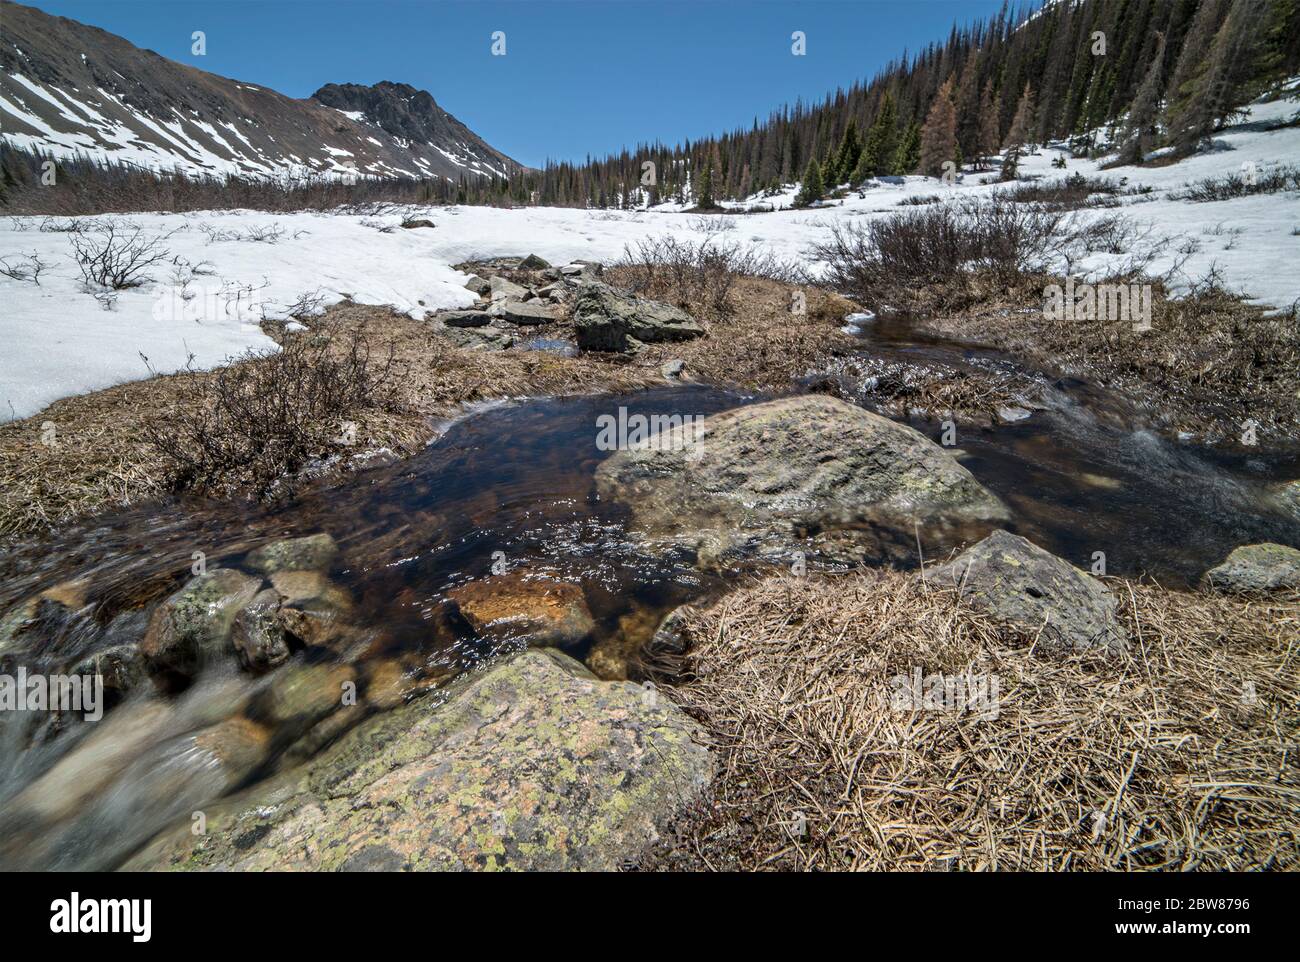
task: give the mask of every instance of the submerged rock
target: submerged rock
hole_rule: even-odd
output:
[[[840,400],[820,395],[807,395],[748,406],[698,420],[683,419],[612,455],[595,472],[599,495],[626,503],[632,511],[632,531],[648,540],[694,549],[706,565],[727,554],[780,551],[805,546],[812,537],[828,544],[856,541],[872,524],[905,528],[910,539],[914,523],[980,522],[1005,519],[1006,508],[945,451],[917,431]]]
[[[132,870],[614,870],[640,854],[679,811],[699,799],[713,772],[709,753],[696,740],[697,727],[665,697],[630,683],[596,681],[580,664],[552,650],[533,650],[456,683],[444,704],[424,699],[364,721],[311,762],[208,811],[207,834],[195,837],[185,823],[149,844],[126,864]]]
[[[1300,550],[1271,542],[1235,548],[1224,562],[1206,572],[1204,580],[1208,586],[1225,591],[1254,592],[1294,588],[1300,588]]]
[[[231,635],[236,616],[260,591],[263,579],[232,569],[214,569],[192,579],[187,585],[162,602],[151,617],[139,649],[150,672],[167,686],[182,685],[193,679],[207,661],[231,653]]]
[[[1126,648],[1126,634],[1117,616],[1118,601],[1102,582],[1020,536],[999,529],[948,563],[928,570],[925,575],[931,583],[958,588],[962,597],[999,620],[1038,638],[1039,648],[1061,654],[1100,650],[1118,652]]]
[[[245,563],[250,567],[268,574],[284,571],[314,571],[327,569],[332,563],[337,554],[337,545],[329,534],[321,533],[305,537],[280,540],[266,545],[250,553]]]
[[[235,619],[232,638],[234,647],[242,667],[249,670],[259,672],[274,668],[288,659],[290,651],[284,628],[278,617],[280,606],[280,594],[271,588],[262,591],[240,610]]]
[[[577,344],[584,350],[611,352],[626,352],[631,346],[630,341],[646,343],[688,340],[704,335],[704,329],[687,313],[669,304],[642,298],[594,281],[581,286],[574,303],[573,314]]]
[[[581,587],[575,584],[544,577],[528,577],[516,572],[470,581],[448,592],[448,597],[473,631],[481,637],[520,642],[539,647],[572,647],[588,639],[595,626]]]

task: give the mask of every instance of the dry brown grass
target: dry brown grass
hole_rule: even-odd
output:
[[[1051,660],[1033,653],[1030,644],[913,576],[883,571],[813,579],[773,576],[724,597],[688,619],[693,679],[674,693],[716,738],[721,767],[711,804],[692,814],[645,867],[665,869],[1080,870],[1295,869],[1300,863],[1300,787],[1295,746],[1300,599],[1249,602],[1116,582],[1135,643],[1124,661]],[[925,673],[997,673],[1001,703],[996,719],[965,711],[899,709],[890,705],[890,679],[919,667]],[[801,812],[807,831],[795,830]]]
[[[1245,417],[1252,417],[1267,430],[1295,437],[1300,431],[1300,316],[1294,309],[1273,314],[1212,286],[1181,299],[1171,299],[1162,284],[1153,284],[1151,331],[1135,332],[1128,321],[1051,320],[1040,309],[1042,286],[1062,280],[1042,275],[1021,289],[1018,308],[1005,298],[956,314],[939,314],[925,323],[941,333],[975,340],[1008,350],[1043,366],[1095,378],[1158,406],[1171,420],[1209,434],[1236,436]]]

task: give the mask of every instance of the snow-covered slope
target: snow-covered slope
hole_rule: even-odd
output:
[[[71,251],[70,235],[43,228],[71,226],[68,219],[0,218],[0,258],[17,265],[33,253],[46,267],[35,282],[0,277],[0,417],[28,416],[60,397],[182,367],[191,356],[198,366],[213,366],[246,347],[273,348],[256,323],[262,315],[282,318],[304,294],[319,294],[324,304],[349,296],[361,303],[391,305],[418,318],[438,308],[466,306],[474,299],[451,264],[477,258],[535,253],[556,263],[578,258],[612,261],[631,243],[655,234],[753,247],[807,263],[809,245],[825,239],[832,225],[894,213],[910,197],[937,195],[944,200],[985,195],[999,188],[968,174],[952,187],[926,177],[897,178],[819,209],[707,218],[684,214],[668,206],[636,212],[461,207],[390,212],[382,216],[330,213],[271,214],[238,212],[83,218],[84,225],[116,220],[158,240],[168,253],[142,286],[99,298],[86,290]],[[1050,166],[1059,151],[1047,150],[1025,159],[1023,173],[1055,179],[1079,172],[1152,189],[1120,197],[1121,211],[1149,229],[1151,241],[1172,239],[1152,270],[1164,271],[1185,257],[1177,278],[1190,283],[1216,266],[1229,286],[1265,303],[1286,308],[1300,295],[1300,197],[1293,191],[1198,204],[1176,198],[1187,182],[1241,171],[1242,164],[1254,164],[1261,173],[1276,165],[1300,163],[1300,126],[1263,129],[1295,118],[1300,102],[1289,100],[1254,106],[1250,121],[1221,135],[1219,149],[1166,167],[1099,169],[1097,162],[1070,160],[1064,172]],[[433,219],[435,228],[380,230],[395,226],[406,213]],[[1126,253],[1099,255],[1077,269],[1097,272]],[[707,233],[722,220],[735,226],[721,233]],[[1082,217],[1109,215],[1114,209],[1079,212]]]
[[[438,105],[428,93],[402,84],[328,85],[308,100],[297,100],[258,85],[242,83],[176,63],[102,30],[5,1],[0,4],[0,137],[16,146],[41,150],[60,158],[76,155],[197,176],[238,175],[257,178],[356,177],[459,177],[514,173],[521,166],[490,146]]]

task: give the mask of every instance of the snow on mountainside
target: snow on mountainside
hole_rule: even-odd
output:
[[[290,98],[263,87],[237,82],[169,60],[99,29],[4,0],[0,5],[0,136],[11,144],[64,157],[80,155],[194,176],[287,178],[376,176],[444,177],[457,182],[464,175],[502,175],[519,171],[520,165],[493,148],[439,106],[428,93],[402,84],[328,85],[307,101]]]

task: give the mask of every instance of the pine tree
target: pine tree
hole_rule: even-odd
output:
[[[809,159],[801,189],[795,200],[796,206],[807,206],[822,199],[824,192],[824,183],[822,179],[821,170],[814,155]]]
[[[950,77],[940,88],[931,106],[921,135],[919,168],[921,173],[937,177],[944,172],[944,164],[953,162],[957,156],[956,123],[956,111],[952,100],[953,82]]]
[[[896,175],[902,175],[913,173],[920,164],[920,126],[915,121],[908,125],[906,132],[899,141],[891,168],[891,172]]]
[[[1156,52],[1131,105],[1125,131],[1125,142],[1119,153],[1119,162],[1125,164],[1140,163],[1155,145],[1156,125],[1159,117],[1161,82],[1164,48],[1163,34],[1158,41]]]
[[[1029,135],[1030,124],[1034,114],[1034,99],[1030,85],[1026,83],[1005,141],[1006,153],[999,178],[1004,181],[1016,179],[1020,160],[1024,152]]]
[[[999,152],[1001,144],[1001,138],[998,126],[998,112],[993,92],[993,83],[990,79],[986,84],[981,97],[978,154],[979,165],[983,167],[988,160]]]
[[[705,163],[698,177],[696,193],[696,206],[701,209],[713,209],[716,205],[713,194],[713,182],[714,174],[712,158],[708,158]]]
[[[865,181],[867,177],[890,173],[897,148],[897,114],[895,102],[891,93],[886,92],[883,97],[879,109],[871,127],[863,151],[866,161],[860,155],[858,168],[854,179],[858,182]],[[859,179],[857,173],[862,175]]]
[[[829,185],[837,185],[850,178],[856,167],[862,150],[862,144],[858,136],[855,122],[850,119],[835,155],[833,177],[825,182]]]

